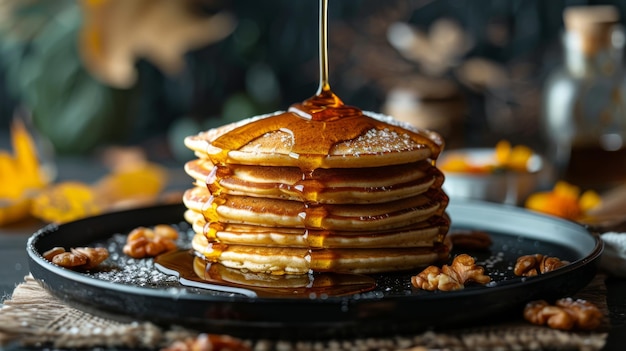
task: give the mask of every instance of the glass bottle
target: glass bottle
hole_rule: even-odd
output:
[[[564,61],[563,66],[553,71],[546,81],[544,88],[543,120],[548,149],[547,156],[554,164],[557,177],[585,189],[605,190],[615,185],[626,183],[626,90],[623,73],[622,56],[625,40],[624,32],[619,23],[619,14],[614,6],[579,6],[566,8],[564,12],[565,31],[563,35]]]

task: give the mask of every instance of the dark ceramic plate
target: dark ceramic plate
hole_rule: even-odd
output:
[[[147,320],[164,325],[181,325],[209,332],[224,333],[245,337],[345,337],[409,332],[429,328],[450,328],[461,325],[474,325],[519,317],[524,304],[533,299],[554,299],[575,293],[593,279],[603,243],[578,224],[529,212],[522,209],[487,203],[454,200],[447,209],[453,221],[453,231],[462,229],[487,231],[494,242],[489,251],[470,252],[492,277],[493,282],[485,286],[469,286],[460,291],[446,292],[419,291],[411,287],[410,278],[417,271],[373,276],[378,286],[373,291],[345,296],[289,298],[279,297],[252,297],[217,289],[213,290],[184,286],[174,277],[159,272],[151,259],[137,260],[127,258],[119,252],[126,234],[135,227],[167,223],[179,226],[182,232],[190,232],[183,220],[184,206],[168,205],[106,214],[57,226],[51,225],[40,230],[29,239],[27,247],[32,275],[55,296],[80,309],[103,316],[123,320]],[[51,264],[42,257],[42,253],[55,246],[71,247],[105,245],[113,252],[100,273],[79,273]],[[536,277],[522,278],[514,276],[511,269],[520,255],[537,253],[553,256],[572,262],[565,267]]]

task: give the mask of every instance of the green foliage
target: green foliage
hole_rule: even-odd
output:
[[[16,6],[10,19],[13,23],[5,24],[0,34],[0,52],[4,68],[7,73],[7,87],[20,104],[31,110],[35,125],[41,134],[47,137],[59,153],[84,153],[120,134],[128,125],[127,115],[129,99],[129,91],[117,91],[106,86],[97,81],[85,70],[79,57],[77,39],[81,21],[81,15],[77,3],[73,1],[54,1],[56,8],[52,9],[49,1],[35,1]]]

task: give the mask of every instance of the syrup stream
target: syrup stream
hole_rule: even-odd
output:
[[[320,23],[319,32],[320,33],[319,40],[319,64],[320,74],[319,78],[320,80],[317,95],[321,95],[325,92],[330,91],[328,68],[328,53],[327,34],[328,22],[327,17],[328,9],[328,0],[320,0],[320,8],[319,19]]]

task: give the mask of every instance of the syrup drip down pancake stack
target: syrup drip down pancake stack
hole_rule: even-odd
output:
[[[198,156],[185,165],[185,172],[194,179],[194,187],[185,192],[183,200],[186,207],[185,219],[192,224],[195,234],[192,244],[195,253],[209,262],[244,271],[277,275],[306,274],[312,272],[372,273],[414,269],[447,257],[449,249],[443,242],[450,224],[445,211],[449,199],[441,189],[444,179],[434,162],[443,148],[443,141],[438,134],[404,125],[387,116],[366,112],[344,105],[335,97],[318,95],[300,104],[294,104],[289,111],[254,117],[187,137],[184,144]]]

